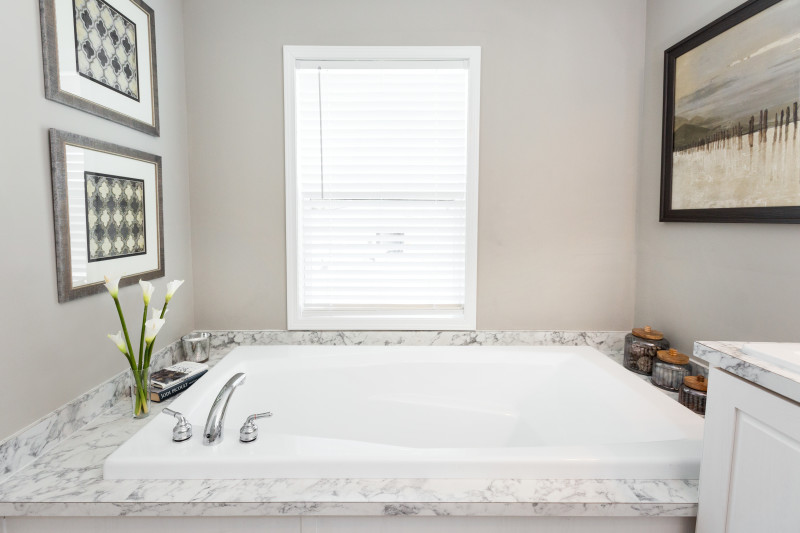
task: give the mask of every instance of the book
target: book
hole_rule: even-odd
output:
[[[151,400],[155,402],[159,402],[171,397],[181,392],[186,389],[202,377],[207,371],[207,369],[192,375],[178,382],[167,388],[157,389],[151,389],[150,394]]]
[[[181,382],[195,375],[208,370],[208,364],[184,361],[157,371],[151,374],[151,388],[162,389],[168,388]]]

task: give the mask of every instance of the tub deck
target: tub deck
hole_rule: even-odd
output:
[[[317,479],[175,480],[107,480],[103,478],[103,463],[110,455],[149,421],[131,421],[128,402],[120,402],[62,441],[55,447],[9,477],[0,478],[0,517],[144,517],[149,516],[170,517],[201,516],[230,517],[399,516],[567,517],[694,517],[697,513],[697,479],[491,479]],[[214,366],[230,351],[228,345],[212,354],[210,365]],[[153,406],[153,416],[176,401],[169,400]]]
[[[697,480],[633,480],[407,479],[137,480],[103,480],[103,461],[142,426],[131,422],[128,405],[122,403],[72,435],[53,450],[0,484],[0,516],[283,516],[499,516],[694,517],[697,511]],[[167,405],[154,403],[154,414]]]

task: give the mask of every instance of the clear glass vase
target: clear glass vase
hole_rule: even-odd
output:
[[[128,378],[128,384],[130,395],[132,412],[134,418],[139,419],[147,417],[149,414],[151,406],[150,391],[150,367],[144,369],[135,371],[131,369],[127,370]]]

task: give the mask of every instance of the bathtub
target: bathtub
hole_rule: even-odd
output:
[[[504,347],[332,346],[238,346],[169,407],[183,413],[194,426],[194,437],[180,444],[171,440],[174,418],[160,412],[104,462],[105,479],[379,478],[650,479],[698,479],[703,427],[702,419],[600,352],[590,347]],[[211,403],[222,386],[236,372],[245,372],[247,381],[234,392],[227,410],[223,441],[214,447],[202,445],[202,432]],[[271,410],[273,417],[258,420],[259,438],[248,444],[239,442],[239,428],[249,414]]]

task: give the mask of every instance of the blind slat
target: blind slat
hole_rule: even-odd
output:
[[[463,309],[465,299],[466,241],[467,70],[463,68],[342,68],[341,64],[335,69],[301,69],[296,72],[296,126],[299,203],[301,306],[305,309]]]

